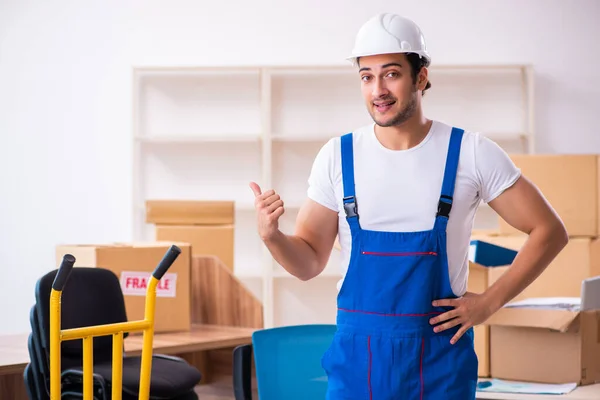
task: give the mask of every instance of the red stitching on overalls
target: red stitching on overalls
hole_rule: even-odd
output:
[[[388,317],[421,317],[433,315],[438,315],[442,313],[443,312],[433,312],[421,314],[393,314],[376,312],[368,311],[357,310],[353,310],[342,308],[338,308],[339,311],[358,313],[369,314],[378,315]]]
[[[420,395],[421,400],[423,399],[424,393],[424,386],[423,367],[424,345],[425,341],[424,342],[424,338],[422,338],[421,352],[420,363],[420,369],[421,389],[421,397]]]
[[[365,251],[360,252],[364,255],[390,256],[422,256],[420,255],[427,256],[436,256],[439,254],[436,252],[431,252],[433,251],[425,252],[383,252]]]
[[[369,356],[368,375],[368,384],[370,400],[372,400],[372,390],[371,381],[372,361],[372,355],[370,343],[371,339],[370,335],[368,338],[368,352]]]

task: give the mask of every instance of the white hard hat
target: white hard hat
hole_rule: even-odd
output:
[[[351,56],[346,59],[352,62],[356,66],[358,57],[373,55],[397,53],[415,53],[426,59],[428,64],[432,61],[427,51],[424,36],[420,28],[412,20],[395,14],[387,13],[383,13],[369,19],[359,30],[357,34]]]

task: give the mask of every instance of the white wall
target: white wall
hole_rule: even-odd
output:
[[[600,140],[595,119],[600,108],[599,39],[600,2],[594,0],[564,1],[559,0],[449,1],[427,1],[373,0],[368,7],[365,1],[327,0],[319,8],[317,0],[287,2],[271,0],[235,1],[101,1],[91,2],[0,0],[0,181],[2,188],[0,199],[0,334],[28,331],[28,310],[32,303],[35,279],[54,266],[54,245],[59,242],[127,241],[131,234],[130,196],[131,70],[132,65],[164,64],[201,65],[312,63],[317,64],[344,63],[357,29],[369,16],[382,11],[400,12],[418,21],[425,33],[435,63],[532,63],[536,70],[538,150],[542,152],[586,153],[600,151]]]

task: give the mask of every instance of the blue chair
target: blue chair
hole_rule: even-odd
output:
[[[327,384],[326,374],[321,365],[321,358],[332,342],[337,325],[321,324],[307,325],[290,326],[265,329],[254,332],[251,345],[242,345],[235,348],[233,354],[234,361],[233,380],[235,400],[252,400],[251,378],[252,358],[253,356],[259,400],[312,400],[325,399]]]

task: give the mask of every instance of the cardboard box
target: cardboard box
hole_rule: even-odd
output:
[[[144,319],[146,292],[144,283],[162,259],[169,247],[174,244],[181,248],[181,253],[161,280],[160,285],[157,289],[157,295],[155,309],[155,332],[189,331],[191,329],[190,286],[191,249],[189,244],[173,242],[149,242],[143,243],[80,244],[76,245],[60,245],[56,247],[56,265],[59,266],[65,253],[72,254],[76,259],[75,267],[99,267],[113,271],[120,280],[124,296],[128,321]]]
[[[483,293],[489,286],[491,282],[495,281],[502,272],[499,272],[503,266],[509,265],[516,255],[516,251],[478,240],[471,241],[469,260],[469,276],[467,290],[474,293]],[[474,326],[474,341],[475,349],[478,359],[478,377],[490,377],[490,333],[488,324]]]
[[[191,252],[192,256],[212,255],[218,257],[232,272],[234,264],[234,227],[231,225],[199,226],[158,225],[156,228],[156,240],[163,241],[169,240],[185,242],[191,244]]]
[[[232,271],[234,270],[234,213],[235,209],[233,201],[177,200],[148,200],[146,204],[146,222],[155,224],[155,239],[161,241],[177,241],[190,243],[193,256],[211,255],[216,256]]]
[[[579,297],[582,281],[587,278],[600,275],[600,239],[580,237],[579,238],[570,238],[569,242],[538,278],[520,294],[513,299],[515,301],[535,297]],[[513,235],[509,236],[495,235],[478,235],[471,238],[480,239],[486,242],[517,251],[523,246],[529,237],[525,235]],[[509,267],[508,265],[503,267],[495,268],[493,274],[489,276],[490,284],[496,281]]]
[[[600,311],[591,311],[579,312],[555,309],[503,308],[493,315],[487,322],[490,327],[491,347],[491,374],[493,378],[544,383],[576,383],[586,385],[600,382]]]
[[[146,203],[146,222],[158,225],[230,225],[234,223],[234,202],[230,201],[205,201],[183,200],[148,200]]]
[[[532,155],[520,154],[510,156],[516,166],[521,169],[522,173],[538,187],[563,221],[570,236],[600,236],[599,213],[600,202],[599,197],[599,157],[595,155]],[[499,217],[500,233],[505,234],[517,234],[521,233],[506,223],[503,219]]]

